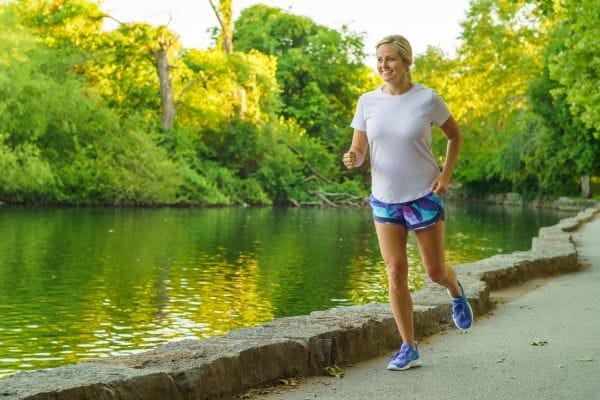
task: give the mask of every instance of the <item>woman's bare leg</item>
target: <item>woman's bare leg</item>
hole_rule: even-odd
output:
[[[461,296],[461,291],[454,270],[445,263],[444,228],[444,220],[439,220],[436,224],[431,227],[415,231],[416,236],[422,258],[427,274],[431,280],[447,288],[450,296],[457,298]]]
[[[382,257],[385,263],[389,285],[389,297],[391,307],[396,324],[403,342],[407,343],[414,348],[413,304],[411,295],[408,284],[408,264],[406,248],[408,232],[406,228],[401,225],[387,224],[376,223],[375,224]]]

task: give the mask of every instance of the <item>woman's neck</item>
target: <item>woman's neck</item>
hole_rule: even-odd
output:
[[[383,87],[383,91],[388,94],[393,95],[400,95],[405,93],[409,91],[413,86],[412,82],[411,82],[407,80],[399,83],[389,83],[391,82],[386,83]]]

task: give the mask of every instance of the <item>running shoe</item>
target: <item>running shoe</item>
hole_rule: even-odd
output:
[[[452,306],[452,317],[454,322],[458,329],[462,330],[466,330],[471,327],[473,320],[473,314],[472,309],[465,295],[462,285],[458,282],[461,292],[461,296],[458,298],[451,298]]]
[[[415,342],[415,348],[413,348],[407,343],[403,343],[399,351],[392,356],[387,366],[387,370],[404,370],[421,365],[420,356],[419,357],[418,346]]]

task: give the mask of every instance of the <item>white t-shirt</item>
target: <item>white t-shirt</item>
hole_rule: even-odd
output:
[[[432,125],[441,126],[450,116],[447,106],[440,96],[433,90],[414,83],[409,91],[400,95],[391,95],[384,92],[382,87],[364,94],[359,98],[355,114],[351,124],[352,128],[366,132],[370,149],[372,185],[372,194],[376,199],[388,203],[398,203],[411,201],[424,196],[431,192],[430,185],[440,172],[431,149],[431,137]]]

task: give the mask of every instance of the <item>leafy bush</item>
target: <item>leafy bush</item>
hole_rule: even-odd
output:
[[[40,158],[40,150],[35,146],[31,144],[25,144],[17,146],[14,150],[6,145],[4,137],[0,135],[0,175],[0,193],[4,199],[18,202],[26,200],[43,202],[45,199],[53,197],[57,188],[57,182],[50,166],[46,161]]]

